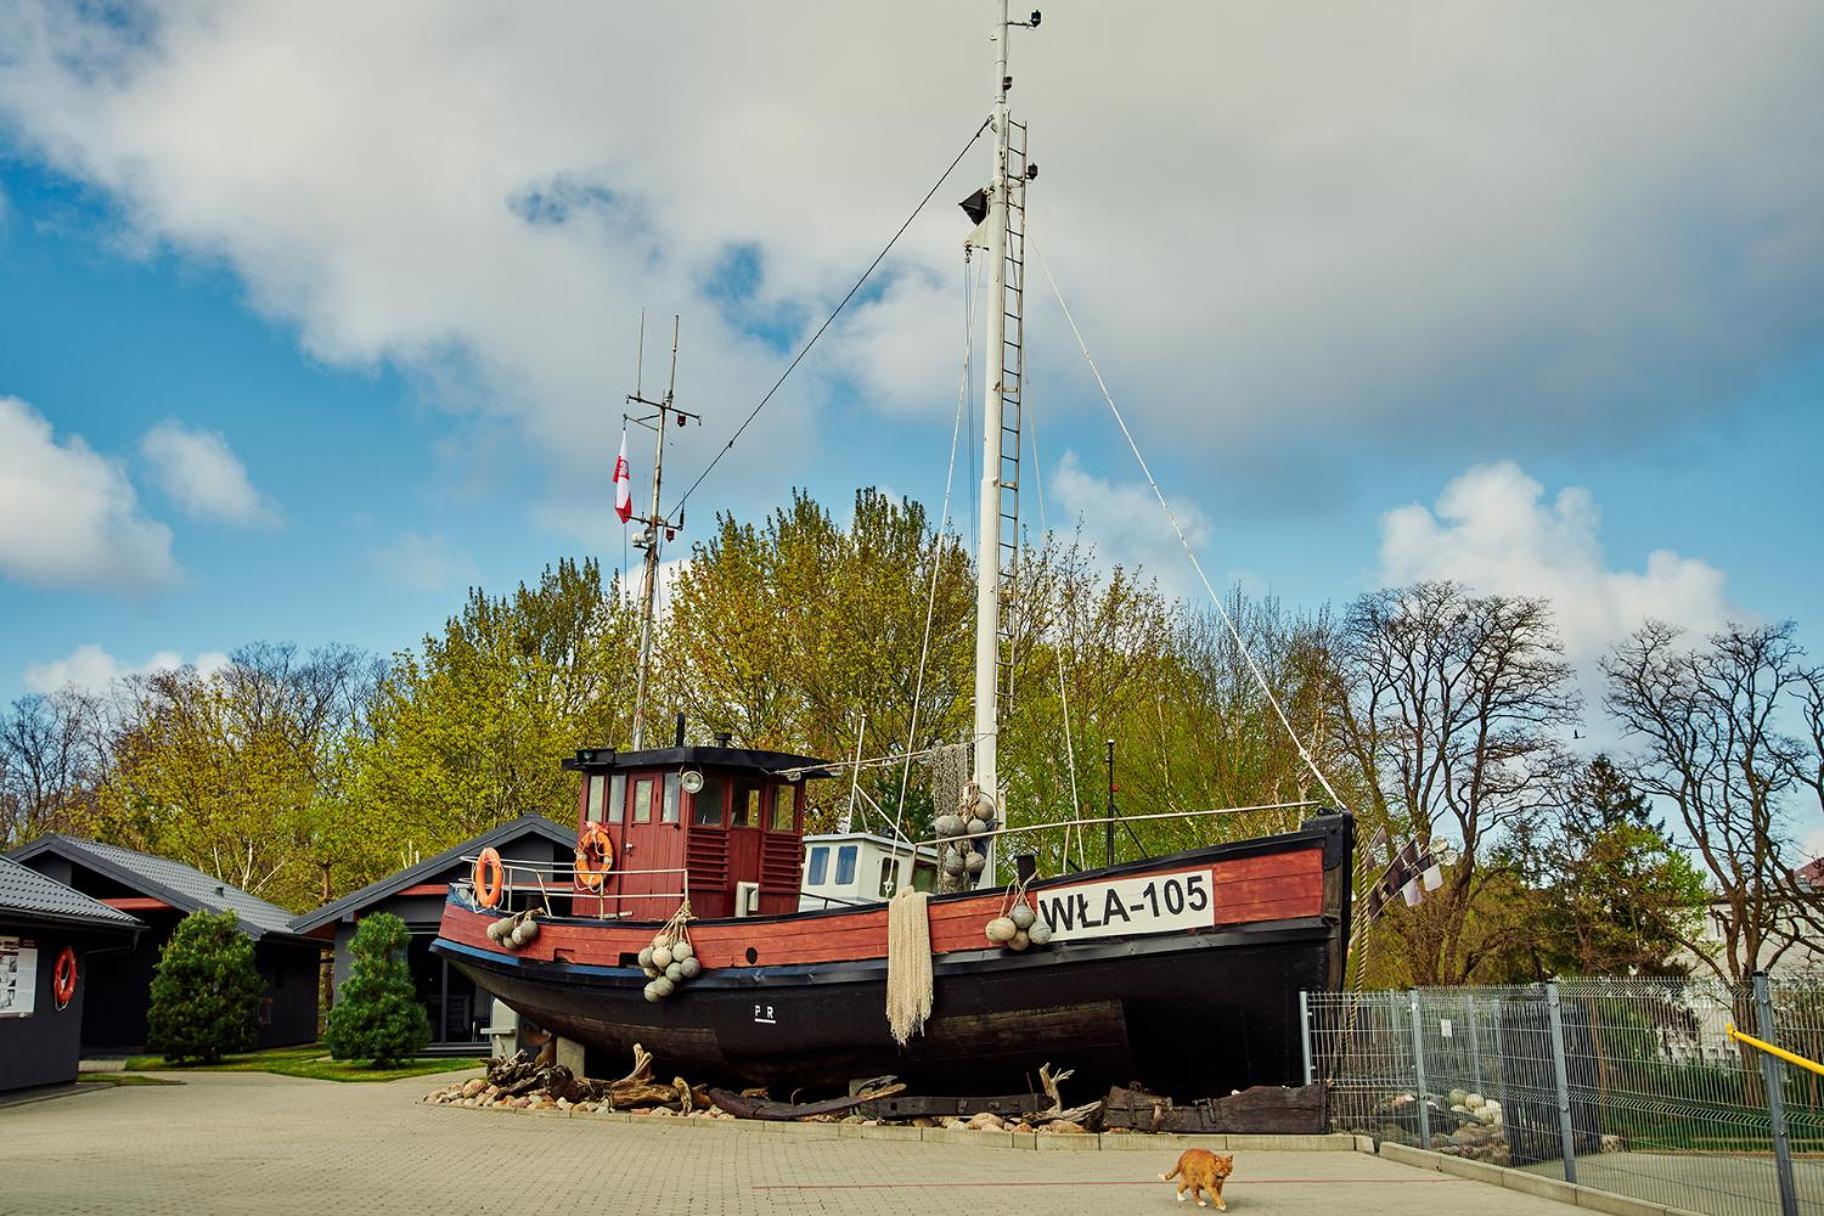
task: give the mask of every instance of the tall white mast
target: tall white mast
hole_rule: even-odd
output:
[[[986,238],[990,274],[985,348],[982,356],[985,372],[983,452],[979,515],[975,682],[974,777],[977,787],[1001,805],[997,758],[1001,516],[1002,413],[1006,329],[1007,159],[1009,135],[1008,0],[998,0],[998,16],[993,35],[996,57],[992,127],[992,169],[987,194]],[[994,882],[992,839],[987,843],[983,882]]]

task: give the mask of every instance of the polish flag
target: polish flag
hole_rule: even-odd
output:
[[[623,523],[629,522],[632,514],[630,473],[627,455],[627,436],[624,428],[619,452],[614,468],[612,480],[615,488],[615,512]]]

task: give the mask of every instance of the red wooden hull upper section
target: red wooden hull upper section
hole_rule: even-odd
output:
[[[887,950],[887,909],[882,905],[848,911],[770,918],[696,921],[689,930],[692,943],[706,968],[800,965],[885,958]],[[1323,847],[1320,840],[1304,846],[1193,865],[1165,859],[1157,869],[1123,867],[1123,877],[1142,878],[1209,872],[1214,894],[1214,927],[1221,927],[1320,916],[1324,911]],[[559,919],[544,921],[535,941],[510,953],[530,960],[602,966],[630,965],[622,960],[650,943],[660,921],[627,922]],[[966,897],[934,900],[929,907],[933,954],[987,949],[984,926],[1003,909],[1004,893],[996,890]],[[440,931],[442,938],[485,950],[506,953],[484,933],[495,915],[447,904]],[[1093,877],[1035,884],[1034,890],[1050,895],[1097,882]]]

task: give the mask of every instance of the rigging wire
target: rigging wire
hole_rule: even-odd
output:
[[[1310,754],[1289,719],[1223,601],[1216,593],[1176,517],[1163,494],[1101,374],[1064,299],[1042,250],[1033,241],[1033,249],[1038,258],[1041,269],[1102,394],[1140,468],[1199,579],[1216,607],[1223,622],[1246,662],[1254,678],[1304,762],[1337,807],[1346,806]]]
[[[984,121],[852,286],[799,351],[710,462],[673,505],[673,512],[681,513],[686,502],[732,448],[741,436],[858,292],[990,125],[991,118]]]
[[[934,537],[932,563],[922,641],[898,800],[893,824],[895,839],[904,839],[901,828],[912,761],[933,625],[935,601],[948,529],[950,504],[965,402],[972,376],[973,331],[975,294],[970,282],[971,259],[966,246],[963,273],[965,315],[963,360],[942,502]],[[897,859],[897,846],[893,855]]]

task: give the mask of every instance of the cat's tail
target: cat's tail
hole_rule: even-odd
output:
[[[1169,1181],[1179,1176],[1182,1169],[1182,1162],[1174,1166],[1170,1172],[1160,1175],[1161,1181]]]

